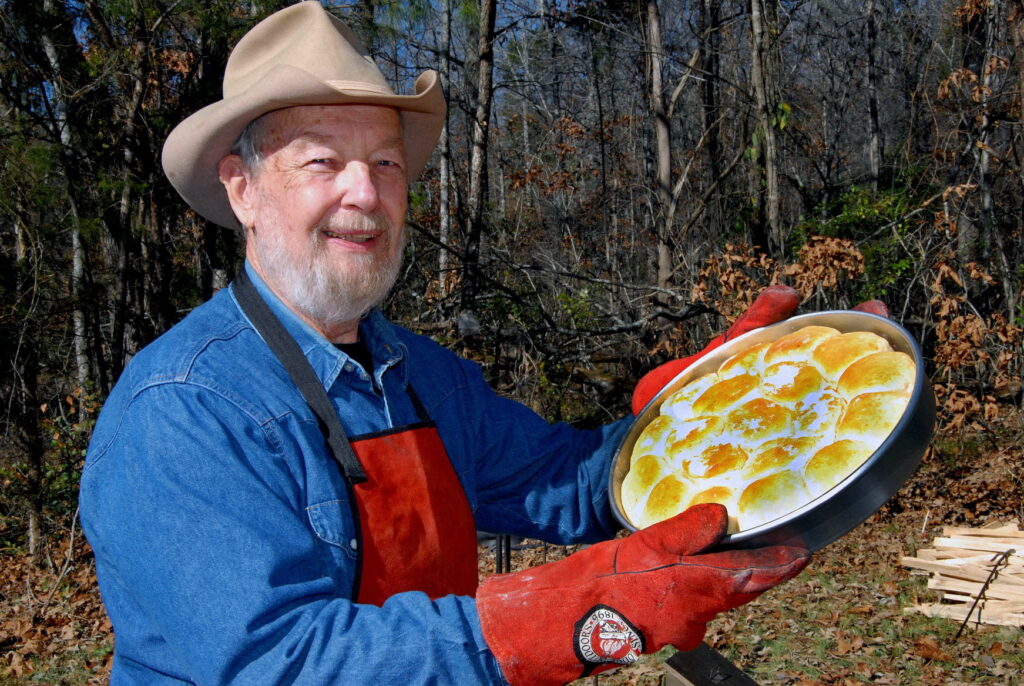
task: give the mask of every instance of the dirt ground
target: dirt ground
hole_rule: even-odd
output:
[[[938,602],[937,594],[927,589],[927,577],[901,565],[900,558],[928,546],[945,525],[980,526],[989,522],[1020,520],[1024,514],[1024,462],[1021,415],[1015,413],[976,431],[938,438],[919,469],[891,501],[851,533],[817,553],[811,565],[799,577],[769,592],[754,602],[717,618],[710,626],[705,640],[761,685],[814,686],[868,684],[939,686],[1024,684],[1024,628],[968,625],[958,638],[959,621],[929,618],[903,610],[919,602]],[[113,638],[97,592],[90,553],[76,528],[53,541],[45,564],[35,567],[16,551],[0,555],[0,686],[39,684],[69,686],[107,683]],[[675,650],[668,648],[626,668],[579,680],[578,685],[659,685],[667,683],[664,662]],[[524,540],[512,556],[513,570],[557,559],[575,549]],[[480,546],[480,574],[493,574],[495,561],[492,548]]]

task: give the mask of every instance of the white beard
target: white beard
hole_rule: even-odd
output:
[[[383,301],[396,281],[402,262],[402,249],[382,258],[375,254],[351,254],[347,256],[350,267],[357,264],[359,268],[340,269],[331,263],[321,230],[329,226],[341,230],[368,230],[383,226],[390,241],[397,233],[383,216],[375,214],[369,216],[357,215],[318,226],[310,233],[311,249],[299,259],[288,251],[281,232],[266,228],[250,238],[265,279],[273,284],[275,292],[291,306],[309,319],[322,325],[326,329],[357,321]]]

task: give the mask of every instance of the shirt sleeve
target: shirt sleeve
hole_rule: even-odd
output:
[[[612,537],[621,527],[613,516],[608,495],[608,482],[613,458],[632,421],[627,417],[594,430],[581,430],[564,423],[550,423],[523,404],[495,393],[487,384],[478,365],[443,350],[446,360],[434,360],[430,369],[420,369],[419,373],[436,376],[432,387],[445,389],[444,393],[434,397],[435,406],[429,408],[473,505],[478,529],[498,533],[510,533],[562,544],[599,541]]]
[[[337,577],[338,562],[312,532],[304,512],[303,475],[285,455],[273,422],[262,422],[212,389],[191,384],[167,383],[148,387],[127,404],[105,442],[89,459],[81,483],[81,518],[95,553],[105,602],[125,645],[153,647],[144,655],[121,655],[198,684],[256,684],[436,683],[438,674],[454,675],[463,683],[505,683],[483,639],[472,598],[450,596],[433,601],[421,593],[399,593],[380,607],[352,603]]]

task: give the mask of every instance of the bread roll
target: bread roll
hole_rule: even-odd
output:
[[[869,444],[873,449],[878,447],[888,436],[899,421],[909,400],[907,394],[897,391],[866,393],[852,399],[836,429],[836,440],[848,439],[856,440]]]
[[[860,359],[875,352],[891,351],[891,347],[886,339],[870,332],[857,331],[846,333],[826,339],[815,347],[812,352],[811,361],[827,380],[834,383],[849,366]]]
[[[903,416],[917,373],[912,357],[893,350],[884,338],[869,332],[840,333],[831,327],[808,326],[768,343],[755,344],[727,359],[717,370],[705,374],[672,393],[659,408],[660,414],[642,431],[634,446],[629,470],[619,487],[624,513],[638,529],[674,515],[695,503],[720,502],[729,509],[731,534],[757,526],[790,513],[839,484],[869,458]]]
[[[792,432],[794,415],[793,411],[777,403],[762,397],[756,397],[731,410],[724,419],[726,436],[744,446],[753,447]]]
[[[670,474],[659,481],[652,489],[641,517],[642,526],[646,526],[669,518],[683,511],[695,495],[696,489],[693,482],[677,474]]]
[[[713,372],[704,375],[688,383],[680,389],[669,395],[661,407],[660,414],[673,416],[680,420],[684,420],[694,416],[693,403],[701,394],[720,379],[719,375]]]
[[[855,440],[843,439],[825,446],[814,455],[807,464],[804,470],[805,481],[811,493],[816,496],[826,492],[838,484],[864,463],[875,450],[871,445]]]
[[[631,464],[638,458],[648,454],[662,454],[675,439],[678,429],[676,424],[671,417],[661,415],[648,424],[638,438],[634,446],[631,458]]]
[[[839,331],[831,327],[817,326],[807,326],[779,338],[767,349],[764,355],[764,363],[768,365],[785,361],[807,361],[812,350],[818,345],[829,338],[840,335]]]
[[[744,477],[748,479],[756,479],[768,474],[792,467],[802,466],[818,448],[818,440],[814,437],[794,437],[790,436],[773,440],[763,444],[760,448],[746,464],[744,471]]]
[[[719,378],[725,379],[742,374],[760,375],[763,369],[764,354],[771,345],[771,342],[764,342],[753,346],[727,359],[720,367],[717,373]]]
[[[694,479],[713,478],[742,468],[749,458],[748,454],[741,446],[731,443],[722,443],[707,447],[694,458],[683,461],[682,468],[684,474]]]
[[[807,363],[792,361],[785,361],[770,365],[764,371],[760,384],[760,388],[764,397],[783,403],[795,403],[821,393],[826,387],[825,379],[815,367]]]
[[[620,488],[620,500],[624,511],[631,520],[635,521],[636,516],[642,514],[648,497],[654,486],[671,472],[657,455],[647,454],[636,460],[622,482]]]
[[[837,383],[838,391],[849,398],[865,393],[885,391],[897,391],[909,394],[913,388],[916,374],[916,367],[912,358],[904,352],[889,351],[874,353],[864,357],[851,364],[840,376]]]
[[[832,440],[836,426],[841,419],[846,409],[847,403],[844,398],[830,390],[811,396],[795,403],[794,436],[815,436],[824,441]]]
[[[690,418],[676,424],[677,429],[674,434],[673,441],[669,444],[664,453],[668,462],[676,468],[680,467],[684,460],[688,459],[706,447],[714,436],[720,435],[723,423],[722,418],[714,415]]]
[[[783,516],[809,501],[810,497],[803,479],[795,471],[783,470],[754,481],[743,490],[738,502],[737,520],[741,530],[747,530]]]
[[[698,415],[721,413],[750,396],[757,390],[758,378],[751,374],[741,374],[717,382],[711,386],[694,401],[693,406],[694,412]]]

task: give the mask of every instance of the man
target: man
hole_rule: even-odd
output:
[[[801,571],[808,554],[789,548],[707,554],[725,532],[725,509],[708,504],[617,541],[606,488],[612,453],[630,421],[587,432],[547,423],[523,406],[493,394],[473,364],[385,320],[376,309],[396,278],[402,252],[407,183],[425,166],[442,125],[445,105],[433,72],[420,76],[415,96],[395,96],[352,32],[314,1],[283,10],[257,25],[234,49],[225,74],[223,99],[189,117],[169,137],[163,154],[166,174],[196,212],[223,226],[242,225],[246,236],[246,263],[241,277],[136,356],[105,404],[91,443],[81,484],[81,519],[95,553],[101,590],[116,633],[112,684],[560,683],[629,662],[666,644],[694,648],[713,615],[740,604]],[[564,543],[605,541],[555,563],[477,583],[475,535],[477,528]],[[792,290],[774,289],[742,324],[748,329],[789,315],[798,301]],[[634,400],[642,405],[682,362],[648,376]]]

